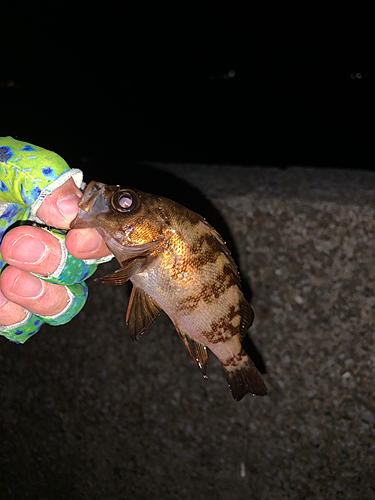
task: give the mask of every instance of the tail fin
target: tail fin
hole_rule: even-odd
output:
[[[255,395],[264,396],[267,394],[267,388],[261,375],[251,360],[247,355],[244,355],[240,361],[235,365],[231,364],[222,366],[228,382],[233,398],[239,401],[244,397],[246,393],[251,393]]]

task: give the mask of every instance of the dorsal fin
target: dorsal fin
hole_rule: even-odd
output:
[[[126,322],[129,327],[129,332],[130,336],[133,341],[137,340],[142,334],[155,320],[160,313],[161,309],[157,303],[145,292],[134,284],[129,301],[126,317]]]
[[[253,322],[254,318],[254,313],[250,305],[246,300],[244,297],[241,301],[240,308],[241,317],[240,330],[240,342],[241,340],[241,343],[245,336],[247,331],[251,326]]]
[[[225,255],[229,261],[229,264],[233,274],[238,286],[241,288],[241,280],[239,275],[237,266],[232,256],[230,251],[221,235],[201,216],[197,214],[200,220],[206,227],[211,234],[216,240],[221,250]]]

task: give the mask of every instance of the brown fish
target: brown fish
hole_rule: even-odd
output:
[[[207,347],[215,354],[221,363],[234,399],[239,400],[248,392],[264,396],[267,392],[263,378],[241,346],[241,341],[253,321],[253,311],[241,292],[240,280],[236,265],[220,235],[200,216],[175,202],[165,198],[136,190],[107,185],[93,181],[89,184],[79,205],[80,211],[70,227],[79,228],[96,228],[122,267],[115,272],[100,279],[105,284],[120,285],[131,279],[133,286],[126,317],[131,339],[136,340],[150,326],[163,309],[169,317],[194,361],[206,379]]]

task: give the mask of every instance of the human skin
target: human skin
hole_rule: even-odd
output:
[[[61,259],[61,248],[57,239],[45,230],[32,226],[19,226],[7,232],[1,243],[1,256],[9,266],[4,269],[0,276],[0,325],[6,326],[15,324],[24,319],[26,315],[25,309],[37,315],[44,316],[56,315],[64,309],[68,301],[68,293],[64,286],[49,283],[34,276],[31,272],[46,276],[55,271]],[[71,178],[47,197],[37,211],[38,218],[48,225],[59,229],[70,229],[70,223],[78,213],[78,203],[83,194],[75,185]],[[78,259],[96,259],[104,257],[110,254],[103,240],[95,229],[73,229],[68,232],[65,242],[68,252]]]

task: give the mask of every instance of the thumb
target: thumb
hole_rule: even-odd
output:
[[[61,229],[70,229],[70,222],[74,219],[78,212],[78,203],[82,197],[82,194],[75,184],[72,178],[69,178],[66,182],[57,188],[45,198],[36,213],[37,217],[46,224],[53,227]]]

